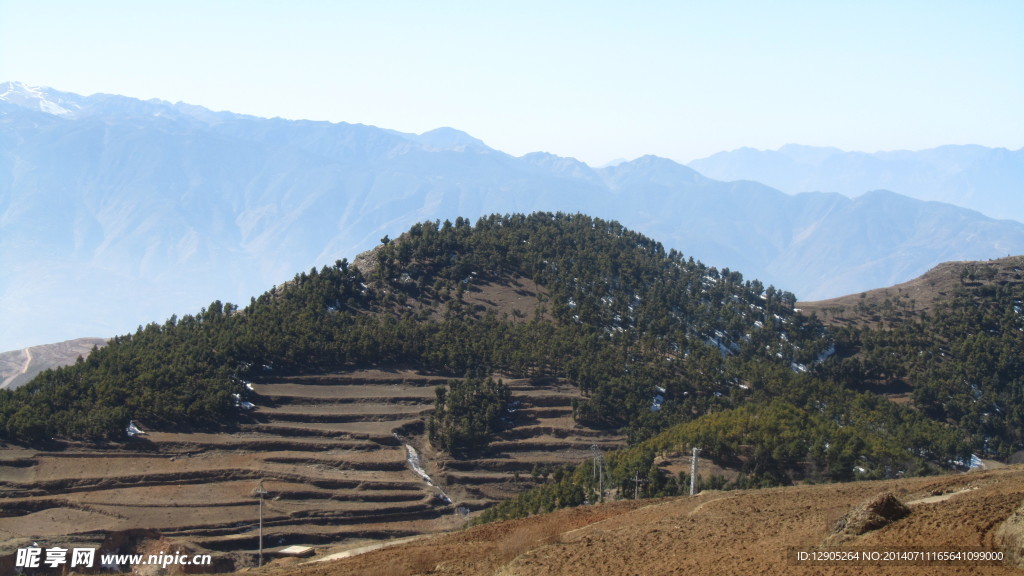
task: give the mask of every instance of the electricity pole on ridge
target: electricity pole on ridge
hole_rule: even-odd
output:
[[[259,497],[259,554],[258,567],[262,567],[263,553],[263,504],[264,496],[269,493],[264,488],[262,479],[252,493]]]

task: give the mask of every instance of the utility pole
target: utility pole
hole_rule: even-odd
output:
[[[639,478],[639,472],[637,472],[634,477],[633,481],[635,486],[634,495],[634,499],[639,499],[639,488],[641,480]]]
[[[269,493],[264,488],[262,479],[256,488],[253,492],[253,494],[259,497],[259,554],[258,567],[262,567],[263,553],[263,504],[264,496]]]
[[[600,451],[600,449],[595,443],[591,446],[594,462],[594,472],[599,482],[599,501],[603,502],[604,497],[603,488],[603,456]]]
[[[701,451],[701,449],[696,447],[692,447],[691,473],[690,492],[690,496],[694,496],[696,493],[697,469],[697,463],[698,455]]]

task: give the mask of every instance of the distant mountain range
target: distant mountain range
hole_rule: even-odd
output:
[[[974,145],[946,146],[920,151],[848,152],[833,148],[787,145],[777,150],[738,149],[691,162],[689,166],[709,177],[721,180],[754,180],[789,193],[813,191],[837,192],[854,198],[867,190],[886,189],[921,200],[939,201],[976,210],[994,218],[1024,221],[1024,148],[1015,151]]]
[[[177,313],[194,312],[216,299],[240,303],[301,271],[353,256],[420,221],[539,210],[581,212],[623,223],[709,265],[734,269],[811,301],[892,284],[915,277],[941,261],[1000,257],[1024,252],[1024,224],[995,220],[970,210],[881,191],[850,198],[836,193],[787,194],[754,181],[726,182],[710,179],[692,168],[652,156],[597,169],[572,159],[539,152],[513,158],[456,129],[444,128],[417,135],[355,124],[256,118],[184,104],[107,95],[82,96],[15,83],[0,84],[0,265],[6,270],[0,279],[0,351],[79,337],[118,334]]]

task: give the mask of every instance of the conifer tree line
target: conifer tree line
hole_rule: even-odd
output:
[[[230,429],[245,418],[231,395],[248,393],[242,381],[272,375],[400,364],[451,376],[452,382],[440,391],[427,430],[434,443],[458,456],[484,452],[491,435],[506,425],[507,387],[490,376],[565,378],[582,390],[573,415],[582,425],[626,431],[633,447],[617,470],[667,492],[670,479],[652,477],[653,455],[700,444],[709,456],[733,463],[743,471],[743,485],[785,484],[798,480],[840,480],[922,473],[965,460],[972,449],[1020,449],[1019,368],[1009,357],[1020,343],[999,340],[1008,352],[990,360],[1000,367],[995,381],[980,363],[967,375],[1000,392],[980,437],[973,416],[985,420],[971,388],[950,402],[941,382],[956,382],[968,368],[957,361],[932,365],[916,407],[899,406],[850,384],[879,368],[867,359],[888,357],[869,342],[900,337],[867,331],[844,333],[794,311],[795,296],[727,269],[717,270],[612,222],[575,214],[538,213],[419,223],[395,239],[386,238],[358,268],[345,260],[306,272],[250,301],[245,308],[216,301],[196,314],[143,326],[72,366],[45,372],[21,389],[0,392],[0,436],[9,441],[32,443],[57,438],[109,441],[122,439],[129,418],[156,429]],[[482,286],[528,279],[540,287],[539,303],[532,315],[502,313],[468,302]],[[981,362],[993,333],[978,331],[956,351]],[[589,497],[585,484],[568,500]],[[848,352],[822,361],[832,349]],[[987,321],[1010,322],[1004,313]]]
[[[615,223],[577,215],[544,214],[483,217],[475,226],[466,221],[419,223],[398,239],[380,245],[365,272],[344,261],[295,275],[294,279],[255,298],[244,309],[217,301],[196,314],[142,326],[133,334],[119,336],[75,366],[49,371],[18,390],[0,393],[0,431],[9,440],[31,442],[52,438],[119,439],[130,417],[156,427],[219,428],[238,421],[231,394],[245,392],[239,381],[267,372],[310,372],[373,364],[408,363],[451,374],[499,370],[513,376],[566,375],[595,398],[580,407],[581,418],[611,426],[627,425],[631,418],[609,400],[622,396],[634,413],[644,412],[656,378],[686,370],[642,367],[651,357],[681,358],[695,348],[698,355],[716,356],[703,350],[709,337],[734,347],[750,322],[740,317],[737,291],[752,300],[760,284],[744,282],[738,273],[707,268]],[[535,317],[519,319],[471,309],[460,297],[483,281],[502,281],[510,277],[531,278],[547,291]],[[793,295],[769,288],[758,299],[768,324],[783,316],[792,318]],[[685,403],[710,404],[721,379],[712,376]],[[777,354],[799,355],[795,346],[776,340]],[[790,330],[801,331],[798,318]]]
[[[1024,447],[1024,257],[1005,263],[1005,269],[973,263],[959,267],[960,283],[949,297],[925,309],[919,308],[909,294],[897,294],[877,304],[858,303],[859,310],[842,311],[844,316],[865,315],[876,321],[873,325],[836,328],[833,332],[841,358],[822,366],[822,376],[850,387],[884,393],[895,388],[908,390],[914,406],[927,418],[954,426],[961,431],[976,453],[1004,460]]]
[[[446,386],[437,388],[434,410],[428,418],[427,429],[429,440],[443,450],[457,456],[470,456],[478,454],[486,448],[493,434],[507,427],[511,422],[511,391],[500,379],[496,381],[488,377],[468,377],[464,379],[449,380]]]

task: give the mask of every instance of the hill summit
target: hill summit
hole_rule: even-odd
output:
[[[74,367],[45,373],[29,385],[0,396],[7,439],[30,442],[52,437],[120,439],[130,419],[158,428],[215,428],[238,422],[241,415],[232,397],[247,394],[239,382],[263,371],[308,373],[371,365],[405,365],[461,377],[565,377],[584,394],[572,410],[577,422],[593,427],[624,430],[635,443],[682,424],[666,442],[699,440],[720,457],[737,459],[756,482],[785,483],[809,473],[808,458],[820,465],[812,474],[841,479],[863,474],[882,475],[966,459],[966,446],[953,430],[943,429],[914,412],[854,394],[811,375],[835,352],[834,337],[818,320],[795,313],[795,296],[728,269],[711,268],[613,222],[580,215],[539,213],[482,218],[418,224],[351,264],[346,260],[301,274],[241,307],[216,301],[196,315],[175,316],[118,338]],[[784,431],[792,432],[788,452],[745,453],[745,449],[778,442]],[[867,423],[871,420],[901,422],[899,435]],[[764,425],[726,431],[738,421],[754,417]],[[707,436],[708,431],[721,428],[721,436]]]

